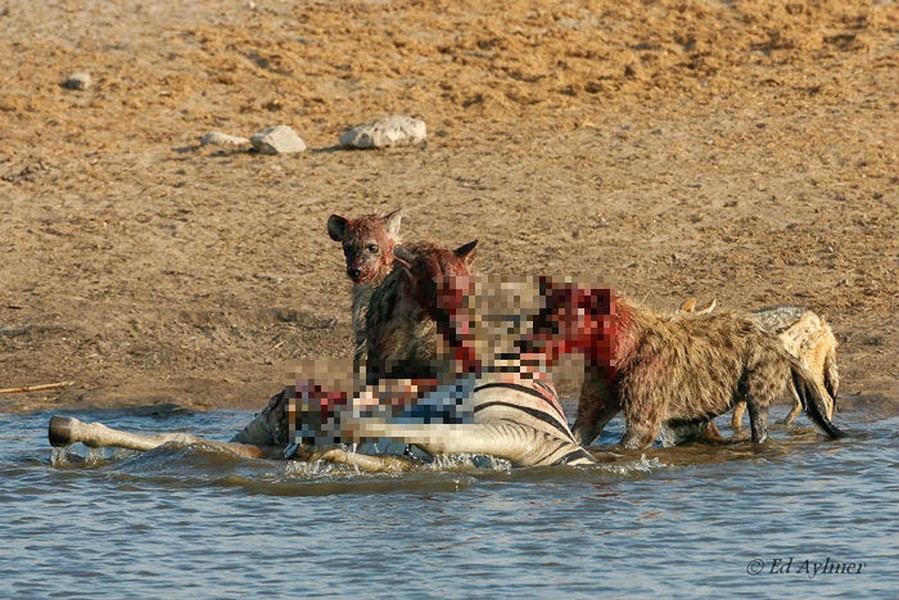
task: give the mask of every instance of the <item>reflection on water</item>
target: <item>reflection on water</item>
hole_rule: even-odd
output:
[[[594,449],[600,464],[589,468],[510,469],[506,463],[454,458],[407,474],[371,475],[340,467],[283,462],[241,460],[206,447],[168,446],[144,453],[77,446],[54,452],[45,439],[49,414],[0,417],[0,597],[224,597],[346,595],[369,597],[597,597],[601,596],[717,598],[745,593],[753,597],[894,597],[899,585],[899,468],[899,419],[890,401],[876,405],[876,413],[860,402],[848,407],[837,418],[854,436],[828,442],[806,424],[773,428],[771,442],[759,448],[747,443],[717,446],[697,445],[623,453],[608,446],[621,435],[622,422],[615,420]],[[120,411],[73,414],[124,429],[148,431],[182,429],[215,439],[226,439],[249,419],[247,413],[141,415]]]

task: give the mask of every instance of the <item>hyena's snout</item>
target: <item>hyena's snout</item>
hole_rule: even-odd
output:
[[[357,266],[348,266],[346,271],[349,278],[355,282],[358,283],[362,276],[362,269]]]

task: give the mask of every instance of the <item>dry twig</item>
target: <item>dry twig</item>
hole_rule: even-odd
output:
[[[8,394],[23,393],[56,389],[67,387],[75,383],[74,381],[65,381],[61,382],[44,384],[30,385],[0,389],[0,394]]]

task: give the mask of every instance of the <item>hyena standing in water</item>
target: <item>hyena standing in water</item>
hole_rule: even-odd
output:
[[[820,394],[825,401],[827,418],[832,421],[840,382],[836,358],[837,341],[830,327],[822,317],[805,307],[788,305],[779,305],[753,310],[750,314],[757,318],[764,328],[778,336],[786,350],[809,371]],[[802,410],[801,398],[794,385],[789,385],[794,401],[793,407],[783,422],[788,425],[792,423]],[[734,409],[731,423],[732,429],[737,430],[742,427],[742,418],[746,408],[745,403],[738,403]],[[681,305],[680,312],[695,313],[695,300],[691,298]],[[710,306],[697,312],[699,314],[709,314],[715,307],[714,301]]]
[[[327,220],[327,229],[331,239],[341,243],[346,262],[346,273],[353,283],[352,298],[352,321],[354,336],[354,373],[360,376],[363,359],[366,349],[366,315],[373,290],[377,288],[394,267],[394,248],[401,242],[399,233],[402,217],[401,209],[397,209],[381,217],[374,215],[365,215],[352,220],[333,213]]]
[[[544,305],[534,319],[534,329],[521,344],[543,355],[548,366],[566,353],[584,353],[591,379],[584,380],[574,431],[581,443],[589,444],[613,415],[623,408],[628,426],[620,444],[633,449],[650,446],[657,438],[662,426],[698,426],[732,409],[736,402],[745,401],[749,409],[752,442],[763,443],[768,435],[768,406],[780,396],[787,381],[791,378],[812,421],[832,438],[844,435],[825,415],[826,403],[809,373],[788,353],[776,337],[763,329],[757,318],[740,313],[720,312],[683,318],[660,316],[627,302],[608,289],[586,289],[574,284],[556,284],[544,277],[540,283]]]
[[[351,219],[335,214],[330,215],[327,221],[328,233],[332,240],[341,242],[346,262],[346,273],[353,283],[352,296],[352,321],[354,333],[354,350],[353,363],[354,391],[360,389],[362,365],[366,349],[366,314],[373,290],[377,288],[394,268],[394,250],[400,241],[399,232],[402,219],[402,209],[397,209],[383,216],[371,214]],[[290,433],[287,428],[288,419],[285,415],[289,402],[297,394],[294,386],[287,386],[271,398],[255,419],[233,438],[231,442],[287,446]]]

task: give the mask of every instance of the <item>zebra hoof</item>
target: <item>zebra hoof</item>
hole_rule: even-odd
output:
[[[68,417],[52,416],[49,424],[48,437],[51,445],[55,447],[63,447],[71,445],[77,441],[74,437],[74,427],[79,423],[76,419]]]

